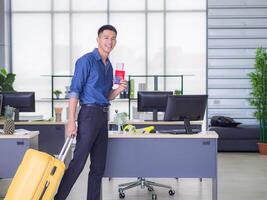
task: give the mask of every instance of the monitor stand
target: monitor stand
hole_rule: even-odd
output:
[[[191,121],[187,118],[184,118],[184,123],[185,129],[187,134],[193,134],[192,128],[190,122]]]
[[[202,132],[198,129],[192,129],[190,122],[191,121],[187,118],[184,118],[184,125],[185,129],[178,129],[164,130],[160,130],[160,133],[178,134],[196,134],[200,132]]]
[[[18,122],[19,120],[19,109],[16,108],[15,111],[14,121]]]
[[[20,120],[19,117],[19,109],[16,108],[14,112],[15,113],[14,120],[16,122],[28,122],[28,120]]]
[[[158,121],[158,110],[157,109],[153,109],[153,121]]]

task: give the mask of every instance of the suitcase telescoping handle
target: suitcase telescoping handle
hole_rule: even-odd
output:
[[[67,138],[60,153],[58,157],[59,160],[64,161],[67,154],[69,150],[74,139],[74,137],[67,137]]]
[[[74,139],[74,137],[67,137],[67,138],[59,155],[58,158],[60,160],[63,162],[64,162],[66,156],[69,150]],[[40,196],[39,200],[42,200],[50,184],[50,182],[51,181],[47,180],[44,188]],[[50,174],[51,175],[53,176],[54,175],[56,170],[58,169],[56,168],[58,167],[54,166]]]

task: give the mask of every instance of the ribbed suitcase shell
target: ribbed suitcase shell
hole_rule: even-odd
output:
[[[25,154],[21,163],[10,185],[4,200],[52,200],[58,187],[65,170],[65,165],[63,161],[71,145],[73,139],[68,138],[59,156],[61,160],[55,158],[49,154],[32,149],[28,149]]]

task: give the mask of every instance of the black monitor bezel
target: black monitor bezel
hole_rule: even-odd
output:
[[[206,108],[207,104],[208,95],[173,95],[168,97],[167,105],[166,108],[164,116],[164,121],[184,121],[185,118],[191,121],[203,120],[204,118]],[[201,105],[197,106],[195,110],[194,107],[190,106],[190,101],[197,101],[192,103],[194,104],[197,103],[201,103]],[[189,115],[188,112],[195,112],[194,114],[190,113]],[[198,117],[190,117],[194,115]],[[175,103],[175,106],[171,104]],[[192,109],[193,110],[188,110],[188,109]],[[185,114],[183,113],[187,113],[187,115]],[[179,117],[175,117],[175,115],[177,116]]]
[[[2,97],[2,113],[0,114],[4,114],[5,106],[9,105],[10,106],[16,108],[15,115],[15,121],[18,121],[19,119],[18,113],[21,112],[35,112],[35,92],[18,92],[14,91],[16,92],[0,92],[0,94]],[[19,102],[17,99],[16,101],[12,99],[20,98],[24,98],[23,97],[27,99],[28,98],[27,102]],[[27,103],[26,105],[22,103]],[[10,102],[7,102],[8,101]]]
[[[167,103],[168,96],[172,95],[174,93],[171,91],[138,91],[137,96],[137,111],[140,112],[153,112],[153,121],[157,121],[157,113],[160,112],[165,112]],[[159,105],[160,104],[155,105],[155,103],[151,103],[151,106],[146,106],[142,105],[145,103],[142,101],[146,100],[144,98],[152,99],[152,97],[153,95],[155,99],[156,97],[161,98],[160,101],[164,101],[163,103]],[[147,101],[146,103],[149,101],[147,100],[145,101]]]
[[[193,134],[195,133],[192,128],[190,124],[190,121],[194,121],[203,120],[205,115],[205,111],[207,106],[208,95],[179,95],[177,96],[169,96],[168,99],[166,109],[164,116],[164,121],[184,121],[185,131],[185,133],[189,134]]]

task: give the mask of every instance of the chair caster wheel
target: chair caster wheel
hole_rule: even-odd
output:
[[[152,200],[157,200],[157,195],[156,194],[152,194]]]
[[[122,191],[120,194],[119,192],[119,197],[120,199],[124,199],[125,197],[125,195]]]
[[[174,190],[169,190],[169,195],[172,196],[176,193],[175,192]]]

